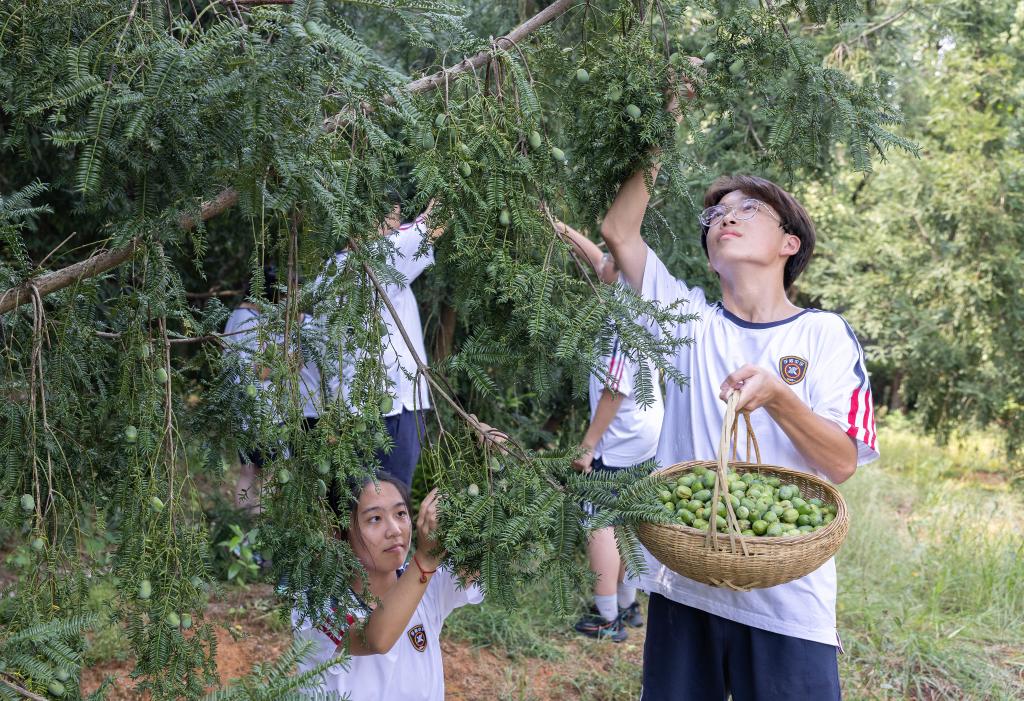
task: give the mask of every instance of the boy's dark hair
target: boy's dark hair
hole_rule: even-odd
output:
[[[816,237],[814,225],[803,206],[790,194],[774,183],[764,178],[748,175],[721,176],[713,182],[705,193],[703,207],[707,208],[717,204],[728,194],[735,191],[740,191],[752,197],[762,200],[776,211],[781,219],[782,228],[786,233],[797,236],[801,243],[800,249],[787,260],[784,270],[784,287],[787,291],[806,267],[813,253]],[[708,255],[707,240],[708,228],[701,225],[701,243],[706,256]]]

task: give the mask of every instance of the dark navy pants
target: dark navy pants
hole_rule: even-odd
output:
[[[421,452],[420,437],[425,433],[424,410],[411,411],[403,409],[402,413],[384,418],[385,426],[394,444],[390,454],[378,450],[375,455],[380,462],[382,469],[404,482],[407,486],[411,486],[415,468]]]
[[[650,597],[644,653],[642,701],[724,701],[730,693],[733,701],[777,701],[784,698],[805,701],[837,701],[841,698],[836,647],[766,631],[728,620],[670,600],[653,592]]]

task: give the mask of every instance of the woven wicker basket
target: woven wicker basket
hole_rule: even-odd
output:
[[[734,448],[738,421],[734,407],[736,393],[730,397],[717,461],[693,461],[675,464],[655,473],[669,479],[700,466],[718,472],[713,499],[727,492],[727,468],[739,473],[751,472],[780,478],[783,482],[797,485],[805,497],[816,497],[838,508],[833,522],[819,530],[797,536],[775,537],[752,537],[739,535],[737,521],[730,502],[726,499],[728,532],[702,531],[685,525],[645,523],[637,528],[642,543],[658,560],[677,573],[701,583],[741,591],[774,586],[794,580],[813,572],[836,553],[849,530],[849,515],[844,499],[832,485],[812,475],[782,467],[761,464],[748,462],[725,461],[731,444]],[[759,452],[745,414],[749,449],[752,443],[755,453]]]

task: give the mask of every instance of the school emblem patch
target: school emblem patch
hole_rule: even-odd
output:
[[[427,638],[422,624],[417,624],[407,631],[408,636],[413,646],[417,651],[422,652],[427,648]]]
[[[780,359],[779,364],[780,375],[784,382],[790,385],[794,385],[800,382],[804,379],[808,365],[808,361],[798,356],[785,356]]]

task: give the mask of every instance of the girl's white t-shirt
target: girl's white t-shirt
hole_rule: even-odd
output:
[[[656,369],[651,361],[646,361],[646,368],[651,379],[653,403],[645,408],[637,403],[635,395],[636,378],[641,366],[622,351],[619,338],[615,337],[610,354],[602,359],[609,379],[592,372],[589,382],[590,416],[593,421],[602,392],[606,388],[624,397],[617,413],[594,450],[594,458],[600,457],[606,465],[616,467],[629,467],[651,459],[655,456],[664,414],[663,398]]]
[[[681,312],[699,314],[700,318],[668,330],[676,338],[694,338],[694,343],[681,347],[671,362],[690,382],[681,387],[670,381],[665,392],[665,418],[656,456],[659,465],[668,466],[683,461],[716,459],[726,405],[719,398],[720,386],[727,376],[749,362],[775,372],[811,411],[835,423],[856,441],[858,466],[879,457],[870,385],[860,344],[846,321],[836,314],[807,308],[787,319],[770,323],[749,323],[728,312],[720,303],[709,303],[702,288],[691,288],[670,274],[660,259],[648,248],[641,294],[665,306],[682,299]],[[837,584],[835,563],[832,559],[807,576],[780,586],[741,592],[707,586],[674,573],[645,551],[647,572],[633,582],[639,587],[701,610],[760,629],[836,646],[837,640],[835,609]],[[762,463],[788,467],[825,477],[808,463],[763,407],[749,414],[761,451]],[[663,332],[650,319],[641,320],[659,338]]]
[[[337,692],[355,701],[444,701],[444,672],[439,638],[445,620],[452,611],[467,604],[479,604],[483,599],[483,593],[476,584],[459,590],[457,578],[448,570],[441,568],[433,575],[421,600],[402,635],[389,652],[382,654],[350,657],[346,667],[339,662],[321,675],[321,685],[309,692]],[[292,625],[296,640],[313,642],[313,650],[299,666],[300,674],[339,655],[336,647],[343,642],[349,626],[367,616],[367,610],[362,609],[346,612],[332,611],[325,623],[315,626],[296,610],[292,610]]]

